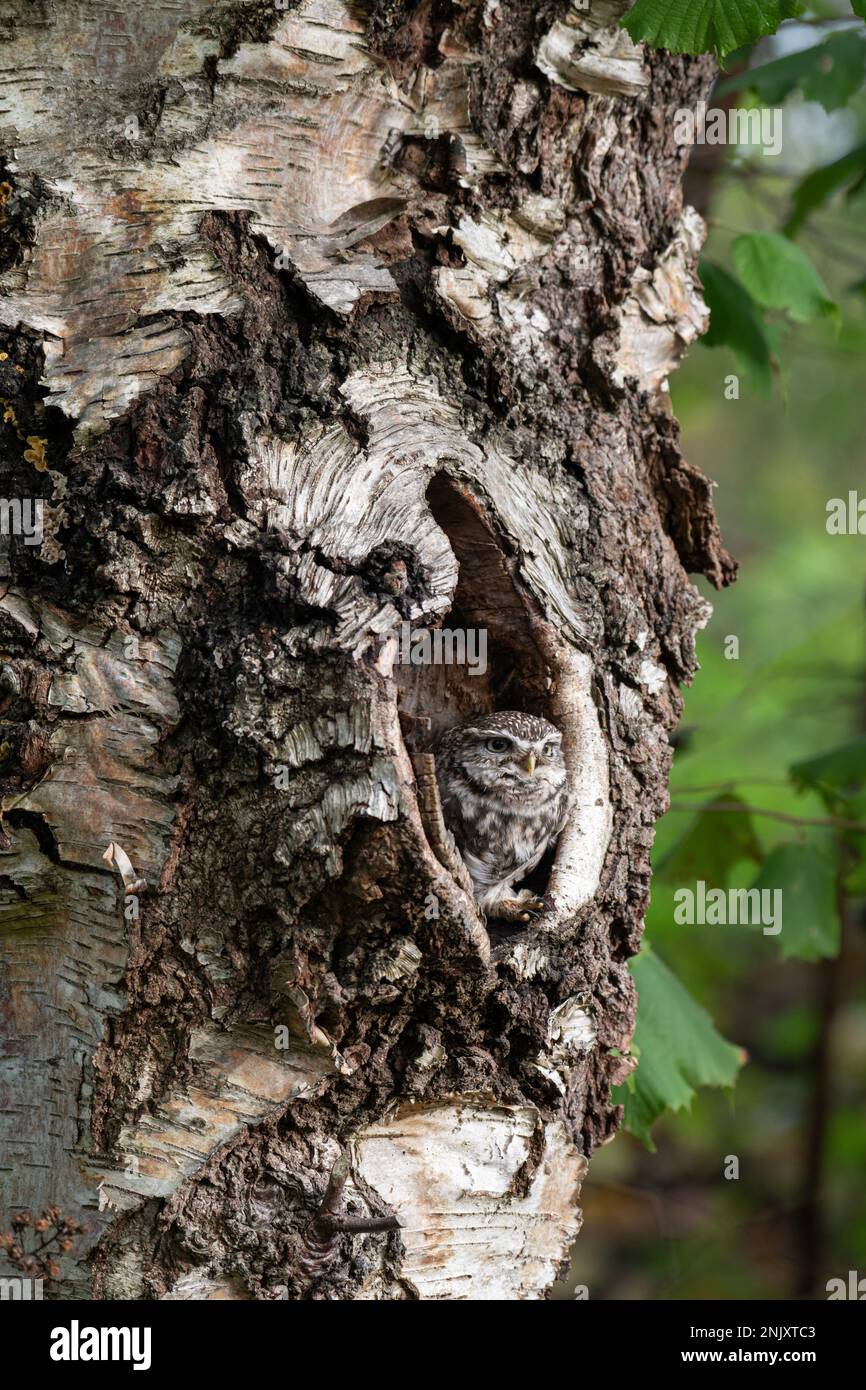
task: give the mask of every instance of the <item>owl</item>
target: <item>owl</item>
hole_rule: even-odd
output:
[[[546,720],[518,711],[503,711],[477,717],[444,733],[434,747],[437,781],[445,824],[451,832],[471,878],[478,906],[486,916],[508,920],[525,919],[529,909],[541,907],[528,889],[515,890],[514,884],[529,874],[561,832],[567,816],[569,799],[561,733]]]

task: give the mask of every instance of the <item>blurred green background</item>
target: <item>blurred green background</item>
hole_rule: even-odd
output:
[[[654,1127],[655,1154],[626,1132],[595,1155],[584,1189],[584,1229],[575,1245],[573,1271],[554,1296],[573,1298],[575,1285],[587,1285],[589,1299],[705,1299],[826,1297],[826,1280],[866,1270],[866,899],[850,894],[843,903],[842,953],[837,960],[781,961],[778,942],[751,927],[674,924],[674,884],[655,878],[646,931],[654,949],[711,1015],[723,1036],[746,1049],[749,1058],[732,1093],[701,1088],[688,1111],[665,1115]],[[815,794],[795,794],[785,774],[789,765],[860,737],[866,729],[866,535],[828,535],[827,501],[856,489],[866,498],[863,441],[866,298],[857,284],[866,274],[866,193],[822,209],[799,238],[840,307],[840,322],[784,327],[778,342],[779,371],[769,397],[754,390],[729,350],[696,345],[670,384],[687,458],[717,483],[716,503],[725,544],[740,562],[739,582],[721,594],[696,581],[715,611],[697,646],[701,669],[686,697],[671,783],[672,810],[660,822],[653,858],[655,869],[695,820],[694,806],[733,789],[756,809],[804,818],[826,819],[828,809]],[[865,138],[863,93],[834,115],[794,94],[786,104],[784,154],[777,159],[730,150],[694,152],[686,197],[699,204],[710,226],[706,255],[730,268],[730,242],[737,233],[780,229],[797,179]],[[834,832],[754,814],[754,828],[765,852],[781,842],[822,840],[834,854]],[[764,62],[820,36],[799,25],[760,46],[752,62]],[[731,885],[748,887],[755,879],[754,863],[732,873]],[[729,375],[739,375],[739,399],[725,399]],[[739,658],[725,658],[726,637],[739,638]],[[726,1158],[739,1159],[739,1178],[725,1178]]]

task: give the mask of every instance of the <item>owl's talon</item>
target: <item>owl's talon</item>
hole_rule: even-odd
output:
[[[545,905],[541,899],[533,896],[521,897],[513,899],[504,899],[495,904],[488,912],[489,917],[501,920],[528,923],[537,915],[544,910]]]

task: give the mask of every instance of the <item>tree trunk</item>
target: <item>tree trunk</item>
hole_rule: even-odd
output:
[[[706,94],[710,64],[637,49],[615,24],[625,4],[596,0],[588,10],[524,1],[303,0],[283,6],[245,0],[4,0],[0,129],[6,152],[1,374],[4,498],[43,499],[43,537],[11,534],[3,549],[0,996],[6,1038],[0,1077],[1,1215],[56,1204],[87,1227],[62,1263],[59,1296],[113,1299],[539,1299],[559,1273],[579,1227],[578,1190],[589,1156],[618,1126],[609,1086],[625,1075],[636,1002],[626,963],[640,938],[654,821],[665,806],[669,742],[707,608],[685,571],[728,579],[706,480],[681,459],[666,378],[707,320],[694,270],[703,224],[681,201],[682,150],[673,143],[673,112]],[[415,771],[432,736],[460,718],[497,707],[543,713],[563,730],[575,796],[572,818],[540,883],[547,910],[527,926],[489,924],[440,856]],[[486,665],[407,663],[407,632],[486,632]]]

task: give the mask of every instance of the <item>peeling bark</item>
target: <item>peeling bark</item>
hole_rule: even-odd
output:
[[[9,184],[0,303],[1,457],[7,495],[42,499],[47,526],[41,547],[11,536],[2,559],[2,845],[0,849],[0,1184],[5,1208],[59,1206],[84,1220],[88,1235],[63,1262],[62,1296],[131,1299],[540,1299],[558,1273],[579,1227],[578,1188],[589,1157],[619,1124],[608,1090],[626,1071],[636,1003],[626,961],[640,942],[654,821],[665,806],[669,742],[708,607],[686,576],[697,569],[720,585],[734,576],[711,510],[711,485],[681,458],[666,379],[707,320],[694,270],[703,224],[683,203],[671,113],[706,92],[709,64],[637,49],[615,23],[623,5],[428,4],[174,0],[171,5],[5,0],[0,126]],[[460,718],[501,707],[542,713],[562,728],[575,805],[540,884],[547,910],[526,930],[487,922],[430,842],[414,767],[436,734]],[[485,629],[487,670],[401,664],[399,634],[402,626]],[[310,1232],[336,1164],[348,1164],[342,1222],[324,1254]]]

